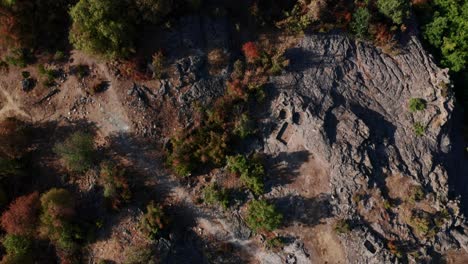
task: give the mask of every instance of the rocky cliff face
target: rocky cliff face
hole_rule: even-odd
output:
[[[464,240],[461,234],[452,230],[460,228],[464,221],[456,202],[448,199],[448,174],[444,160],[451,150],[451,141],[449,137],[450,119],[454,104],[452,96],[447,90],[449,83],[447,71],[439,69],[426,54],[418,40],[413,36],[398,54],[390,55],[373,46],[339,35],[310,35],[302,38],[296,46],[287,51],[291,66],[287,73],[271,79],[276,96],[270,109],[272,118],[265,122],[265,131],[274,131],[266,134],[265,152],[273,156],[283,153],[290,153],[303,149],[319,160],[329,176],[329,191],[322,190],[330,196],[329,203],[335,217],[348,220],[357,227],[346,234],[339,235],[346,253],[346,263],[384,263],[397,261],[396,255],[402,254],[400,247],[416,252],[425,259],[432,259],[437,252],[444,254],[449,248],[457,248]],[[411,98],[421,98],[428,102],[424,111],[410,112],[408,105]],[[415,124],[424,126],[425,132],[421,135],[415,134]],[[415,257],[408,255],[410,260],[416,261]],[[270,193],[272,197],[282,196]],[[317,177],[316,173],[309,177]]]

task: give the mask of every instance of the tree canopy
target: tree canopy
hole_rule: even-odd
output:
[[[95,55],[101,55],[108,58],[114,58],[129,55],[133,50],[134,45],[133,40],[135,33],[135,26],[128,12],[128,5],[126,1],[100,0],[81,0],[69,11],[73,22],[70,34],[70,41],[76,48]]]
[[[440,49],[442,56],[442,64],[447,67],[456,72],[460,71],[466,68],[468,56],[468,1],[446,0],[434,0],[434,14],[431,21],[423,27],[423,32],[424,38],[435,47]]]

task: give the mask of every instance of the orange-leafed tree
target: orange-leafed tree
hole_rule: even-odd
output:
[[[35,232],[38,221],[38,216],[40,204],[39,201],[39,195],[37,191],[28,195],[22,196],[13,201],[8,208],[1,217],[1,225],[4,230],[9,234],[23,236],[29,236],[34,234]]]
[[[242,50],[245,56],[247,61],[251,63],[252,62],[254,62],[260,58],[260,52],[257,45],[253,42],[247,42],[242,46]]]

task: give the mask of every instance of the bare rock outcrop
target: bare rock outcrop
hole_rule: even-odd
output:
[[[273,156],[279,153],[304,149],[325,161],[329,167],[333,211],[336,218],[347,219],[355,224],[350,233],[340,236],[345,247],[348,263],[380,263],[397,262],[401,259],[416,261],[388,243],[396,243],[412,248],[423,260],[452,248],[466,247],[466,236],[458,231],[452,232],[455,228],[463,229],[464,218],[460,215],[457,202],[449,199],[447,165],[444,158],[451,150],[451,141],[448,135],[454,103],[453,97],[448,90],[449,82],[448,72],[437,67],[423,49],[416,37],[411,37],[398,54],[390,55],[371,45],[351,39],[342,35],[307,35],[294,47],[286,52],[291,65],[286,74],[271,78],[276,94],[271,107],[272,117],[266,124],[265,131],[274,131],[265,137],[265,152]],[[411,98],[420,98],[428,102],[424,111],[411,112],[408,105]],[[418,135],[414,130],[416,125],[424,126],[424,135]]]

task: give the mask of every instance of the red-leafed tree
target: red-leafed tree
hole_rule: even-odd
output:
[[[17,47],[20,43],[19,39],[19,35],[17,31],[18,24],[17,20],[12,12],[4,7],[0,6],[0,47]]]
[[[20,197],[11,203],[7,211],[4,212],[1,218],[1,226],[8,234],[26,236],[34,234],[38,221],[38,215],[40,203],[39,202],[39,195],[36,191],[34,193]]]
[[[246,42],[242,47],[242,49],[247,61],[250,62],[255,62],[256,60],[260,58],[260,54],[259,50],[257,46],[254,42]]]

